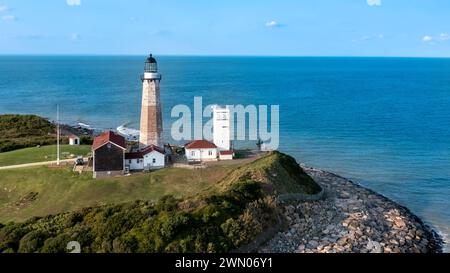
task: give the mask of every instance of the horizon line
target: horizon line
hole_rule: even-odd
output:
[[[288,58],[410,58],[433,59],[449,59],[450,56],[395,56],[373,55],[259,55],[229,54],[156,54],[152,53],[153,55],[161,57],[265,57]],[[82,56],[89,57],[139,57],[146,56],[151,53],[143,54],[119,54],[113,53],[109,54],[77,53],[46,54],[34,53],[26,53],[8,54],[4,54],[0,53],[0,57],[11,57],[30,56],[39,57],[37,56],[48,57],[53,57],[64,56],[68,57],[73,56],[84,57]]]

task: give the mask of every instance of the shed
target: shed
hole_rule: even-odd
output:
[[[77,136],[73,134],[72,134],[68,136],[69,141],[69,145],[80,145],[80,138]]]

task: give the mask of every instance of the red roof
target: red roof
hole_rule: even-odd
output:
[[[165,154],[163,149],[153,145],[151,145],[147,147],[141,150],[142,151],[126,153],[125,155],[125,159],[136,159],[143,158],[145,155],[154,151],[156,151],[162,154]]]
[[[154,151],[156,151],[162,154],[166,154],[165,153],[163,149],[158,147],[154,145],[151,145],[141,150],[141,153],[144,155],[150,153]]]
[[[111,142],[123,148],[124,149],[126,149],[125,138],[111,131],[107,131],[94,138],[93,144],[92,146],[92,150],[95,150],[107,143]]]
[[[234,153],[234,151],[233,150],[230,150],[226,151],[220,151],[220,154],[223,155],[233,155]]]
[[[195,140],[185,145],[185,148],[188,149],[207,149],[216,148],[218,147],[214,144],[206,140]]]

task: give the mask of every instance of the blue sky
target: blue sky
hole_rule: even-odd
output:
[[[143,55],[150,51],[160,55],[270,55],[285,56],[429,56],[450,57],[450,0],[246,0],[207,0],[42,0],[38,1],[22,0],[0,0],[0,54],[130,54]]]

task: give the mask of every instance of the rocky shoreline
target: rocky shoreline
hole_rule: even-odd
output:
[[[303,201],[293,201],[283,204],[285,221],[283,230],[278,232],[270,239],[256,250],[261,253],[398,253],[430,253],[442,252],[442,241],[438,234],[407,209],[383,196],[335,174],[311,168],[303,168],[311,177],[323,187],[324,193],[320,200],[307,202]]]

